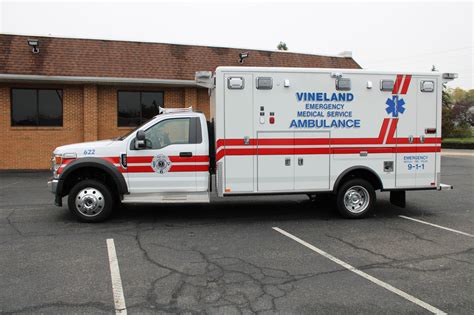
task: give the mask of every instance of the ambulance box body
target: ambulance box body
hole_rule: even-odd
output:
[[[250,193],[304,192],[332,191],[340,176],[349,170],[359,168],[369,170],[378,176],[384,190],[434,188],[439,185],[441,137],[441,102],[442,80],[440,73],[405,74],[359,70],[321,69],[218,67],[215,74],[215,88],[211,90],[211,116],[215,118],[217,185],[219,195]]]

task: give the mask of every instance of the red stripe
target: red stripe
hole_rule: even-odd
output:
[[[256,142],[255,139],[250,139],[250,140],[249,144],[245,144],[243,139],[218,139],[216,143],[216,150],[222,146],[230,146],[249,145],[255,145]]]
[[[295,154],[301,155],[312,154],[329,154],[331,153],[331,149],[329,148],[295,148],[294,153]]]
[[[398,118],[394,118],[391,123],[386,143],[389,144],[394,144],[396,143],[396,139],[394,137],[396,129],[398,122]]]
[[[396,81],[393,88],[392,93],[393,94],[398,94],[398,92],[400,88],[402,79],[403,79],[403,75],[397,75]]]
[[[170,161],[173,162],[209,162],[209,157],[207,156],[199,156],[185,157],[173,156],[169,156]]]
[[[60,175],[66,166],[70,163],[76,159],[74,158],[66,158],[62,159],[62,162],[60,167],[58,168],[57,173],[59,175]]]
[[[357,147],[335,148],[311,148],[279,149],[236,149],[226,150],[225,155],[234,156],[270,155],[280,155],[297,154],[301,155],[308,154],[359,154],[363,151],[371,154],[394,153],[418,153],[422,152],[426,153],[435,152],[441,152],[441,146],[426,146],[416,147],[412,146],[408,147],[398,147],[392,146],[390,147]],[[216,159],[220,160],[224,155],[224,154]]]
[[[224,155],[225,150],[222,150],[216,153],[216,161],[219,161]]]
[[[276,138],[272,139],[256,139],[256,145],[260,146],[271,145],[291,145],[291,146],[295,144],[295,139],[291,138]],[[299,139],[302,140],[304,139]]]
[[[425,138],[424,143],[427,144],[441,144],[442,142],[442,138],[440,137],[436,138],[432,137],[434,138]],[[419,139],[418,140],[419,142]]]
[[[384,141],[385,136],[387,131],[390,120],[390,118],[385,118],[382,125],[379,135],[378,139],[380,144],[382,144]]]
[[[401,92],[401,94],[406,94],[410,84],[411,79],[411,75],[406,75],[405,78],[403,86]]]
[[[249,149],[227,149],[220,151],[224,153],[222,156],[227,155],[233,156],[231,155],[255,155],[256,153],[256,149],[251,148]]]
[[[294,148],[260,148],[256,149],[256,154],[259,155],[286,155],[284,154],[290,155],[294,154],[295,150]]]
[[[410,143],[409,138],[396,138],[395,140],[397,144],[439,144],[442,142],[441,138],[424,138],[426,139],[422,142],[421,143],[420,138],[415,138],[414,137],[413,142]]]
[[[391,147],[379,148],[374,148],[370,147],[368,148],[336,148],[332,149],[332,154],[360,154],[363,150],[363,152],[372,153],[393,153],[395,148]]]
[[[170,161],[173,162],[206,162],[210,161],[208,156],[199,156],[187,157],[173,156],[169,156]],[[128,157],[127,159],[128,163],[151,163],[154,157],[155,156],[136,156],[134,157]]]
[[[121,163],[120,162],[120,158],[118,157],[101,157],[101,159],[105,160],[113,164]]]
[[[198,171],[206,172],[210,169],[208,165],[172,165],[172,166],[169,171],[170,172],[200,172]],[[128,166],[127,171],[129,173],[148,173],[155,172],[151,166]]]
[[[173,165],[169,171],[170,172],[191,172],[204,171],[208,171],[209,169],[208,165]]]
[[[127,159],[127,163],[151,163],[153,156],[128,156]]]

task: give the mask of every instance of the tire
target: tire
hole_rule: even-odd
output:
[[[110,217],[115,204],[116,199],[110,189],[100,182],[95,180],[83,180],[76,184],[69,193],[68,200],[68,205],[69,209],[79,221],[92,223],[95,222],[100,222]]]
[[[368,181],[361,179],[351,179],[344,183],[343,183],[337,193],[336,202],[339,213],[344,217],[354,219],[366,217],[373,209],[376,201],[376,196],[374,188]]]

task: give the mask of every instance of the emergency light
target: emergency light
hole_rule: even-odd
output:
[[[456,73],[444,73],[442,74],[443,78],[443,79],[452,80],[456,79],[457,77],[458,79],[458,74]]]

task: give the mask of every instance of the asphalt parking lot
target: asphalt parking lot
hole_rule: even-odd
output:
[[[404,209],[390,205],[387,192],[378,194],[377,211],[365,220],[348,220],[340,218],[327,201],[311,202],[306,196],[264,197],[226,200],[207,205],[128,206],[119,210],[111,220],[100,224],[78,223],[65,207],[59,208],[52,205],[53,197],[46,189],[47,173],[0,173],[0,313],[125,313],[122,307],[129,313],[218,313],[222,314],[259,313],[364,313],[431,313],[474,314],[474,156],[461,156],[442,157],[442,182],[454,185],[456,190],[439,192],[431,191],[407,193],[408,206]]]

